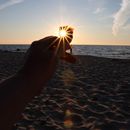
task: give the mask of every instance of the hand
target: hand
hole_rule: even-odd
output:
[[[67,53],[66,54],[66,50],[71,49],[71,47],[67,41],[65,42],[63,42],[63,39],[58,38],[54,36],[50,36],[45,38],[44,38],[38,41],[34,41],[31,46],[27,52],[27,59],[25,63],[25,64],[20,72],[25,75],[31,80],[32,80],[36,81],[40,83],[40,81],[48,80],[53,73],[56,68],[57,61],[60,59],[62,59],[66,61],[71,63],[75,63],[76,61],[76,59],[71,54]]]
[[[27,52],[27,60],[26,60],[24,65],[20,71],[13,76],[6,80],[0,84],[0,121],[2,122],[0,125],[0,130],[10,130],[13,124],[19,117],[21,113],[27,104],[32,98],[40,93],[44,85],[52,75],[53,74],[55,69],[56,69],[56,64],[59,59],[63,59],[72,63],[73,62],[74,63],[76,59],[65,51],[71,48],[68,42],[63,42],[63,40],[53,36],[50,37],[47,37],[38,41],[33,42],[31,46]]]

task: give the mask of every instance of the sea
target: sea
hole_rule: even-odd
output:
[[[104,45],[73,45],[73,54],[76,55],[89,55],[103,57],[111,58],[122,59],[130,59],[130,46],[114,46],[106,45],[108,46]],[[6,44],[1,44],[0,46],[0,50],[8,51],[17,52],[26,52],[27,50],[27,49],[31,46],[26,44],[22,45],[18,44],[13,45],[15,44],[4,45]]]

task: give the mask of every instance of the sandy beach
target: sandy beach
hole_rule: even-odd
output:
[[[22,119],[15,124],[14,130],[130,130],[130,75],[130,60],[126,60],[105,58],[90,56],[77,56],[78,60],[77,64],[72,64],[66,63],[62,61],[59,64],[55,74],[45,87],[43,85],[43,90],[40,95],[35,97],[27,106],[24,111],[22,115]],[[18,69],[22,66],[25,53],[20,52],[16,52],[0,51],[0,82],[18,71]]]

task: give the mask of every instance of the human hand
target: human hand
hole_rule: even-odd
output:
[[[0,84],[0,106],[1,104],[0,111],[0,121],[2,122],[0,125],[0,130],[10,130],[14,122],[19,118],[20,114],[23,110],[27,104],[32,98],[40,93],[44,85],[48,80],[51,76],[56,68],[56,64],[59,59],[63,59],[71,63],[73,63],[77,60],[70,54],[66,53],[66,49],[67,50],[71,48],[68,42],[63,42],[63,40],[53,36],[52,36],[44,38],[38,41],[33,42],[31,46],[27,52],[27,58],[25,62],[25,63],[20,71],[11,77]]]
[[[54,36],[49,36],[49,37],[44,38],[40,40],[36,41],[33,42],[27,53],[27,61],[26,59],[25,64],[22,69],[21,72],[29,78],[31,78],[31,80],[39,81],[41,80],[48,80],[49,78],[53,73],[56,68],[57,61],[60,59],[62,59],[66,61],[71,63],[75,63],[76,61],[75,57],[65,51],[72,48],[71,47],[67,41],[62,42],[64,40]],[[44,76],[44,79],[43,78]]]

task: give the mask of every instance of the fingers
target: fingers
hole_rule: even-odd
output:
[[[53,43],[51,47],[53,48],[57,48],[57,46],[60,50],[65,51],[71,49],[70,42],[69,42],[62,38],[57,38],[54,43]]]
[[[72,55],[68,53],[67,54],[66,52],[64,57],[61,57],[61,59],[66,61],[70,63],[76,63],[77,60],[75,59],[77,58]]]
[[[31,46],[40,50],[48,51],[46,50],[51,49],[56,49],[62,51],[66,52],[64,51],[71,49],[71,47],[69,43],[70,42],[61,38],[59,38],[55,36],[49,36],[47,37],[46,37],[37,41],[34,41]]]
[[[37,41],[34,41],[31,46],[33,46],[36,50],[36,48],[42,51],[45,51],[51,47],[57,38],[56,36],[49,36],[47,37],[46,37]]]
[[[60,38],[57,38],[53,45],[50,47],[55,53],[54,54],[56,55],[61,59],[66,61],[70,63],[75,63],[76,62],[76,58],[75,57],[68,53],[66,53],[66,50],[72,50],[72,48],[70,44],[66,41],[62,41],[64,40]]]
[[[71,63],[75,63],[76,61],[75,57],[68,53],[66,53],[66,50],[72,49],[69,43],[69,42],[55,36],[48,36],[50,37],[46,37],[37,41],[33,42],[30,48],[32,50],[30,51],[34,53],[34,55],[39,55],[39,57],[43,55],[43,53],[47,52],[45,53],[50,54],[48,53],[52,52],[52,54],[55,58],[55,56],[60,58],[66,61]],[[49,51],[50,50],[52,51]]]

